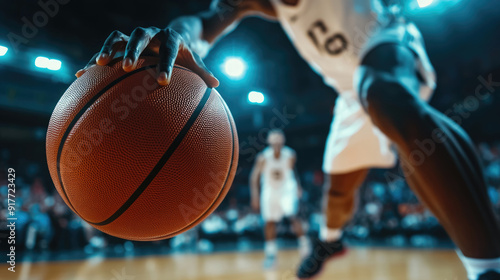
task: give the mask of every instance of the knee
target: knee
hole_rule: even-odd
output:
[[[327,192],[329,197],[331,198],[340,199],[345,198],[349,198],[353,197],[354,193],[357,188],[353,185],[355,184],[342,180],[332,180],[328,183],[327,188]]]
[[[413,93],[407,88],[399,80],[387,78],[377,78],[363,86],[360,92],[360,98],[364,108],[370,117],[373,123],[385,134],[391,138],[396,134],[400,135],[405,134],[405,130],[415,126],[416,121],[424,116],[425,112],[424,108],[425,104],[418,98],[417,93]]]

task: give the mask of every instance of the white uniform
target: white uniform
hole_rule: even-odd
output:
[[[395,164],[396,158],[389,139],[375,127],[361,106],[356,89],[356,71],[363,57],[376,46],[387,43],[393,43],[405,45],[414,52],[418,72],[423,79],[420,93],[423,100],[428,100],[435,87],[435,72],[427,56],[421,34],[412,23],[394,22],[394,17],[382,3],[381,0],[300,0],[296,6],[284,5],[281,0],[271,0],[278,15],[279,21],[300,54],[316,72],[323,76],[325,83],[335,88],[340,94],[335,106],[334,117],[326,145],[323,168],[326,173],[344,173],[363,168],[378,167],[390,167]]]
[[[273,149],[269,147],[263,150],[261,154],[264,160],[264,163],[261,175],[261,192],[260,203],[261,213],[264,220],[277,222],[286,217],[297,215],[298,205],[298,186],[291,163],[292,159],[295,158],[295,153],[291,148],[284,146],[281,150],[279,158],[275,158]]]

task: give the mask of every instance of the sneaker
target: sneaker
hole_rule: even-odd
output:
[[[314,279],[318,277],[323,268],[326,263],[331,260],[335,257],[340,256],[346,253],[346,248],[341,240],[333,242],[324,242],[316,238],[313,242],[311,250],[308,256],[303,259],[297,271],[297,276],[299,280],[310,280]]]
[[[496,272],[492,270],[489,271],[485,273],[480,276],[479,276],[478,280],[500,280],[500,273]]]

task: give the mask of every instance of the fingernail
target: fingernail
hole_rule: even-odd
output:
[[[78,79],[82,74],[83,76],[84,71],[85,70],[81,69],[79,70],[75,73],[75,75]]]
[[[212,86],[215,88],[216,88],[220,85],[220,81],[214,76],[213,77],[215,81],[214,85]]]
[[[167,69],[167,73],[166,71],[167,77],[167,83],[169,84],[171,82],[173,69],[170,65]]]
[[[100,60],[107,59],[108,58],[108,54],[104,53],[101,53],[99,57],[97,58]]]
[[[126,58],[123,63],[123,67],[126,68],[131,67],[132,65],[132,60],[130,58]]]
[[[157,80],[159,84],[165,86],[163,85],[168,85],[170,81],[171,80],[167,77],[167,73],[165,72],[160,72],[158,76]]]

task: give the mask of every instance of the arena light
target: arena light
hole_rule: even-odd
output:
[[[40,56],[35,59],[35,66],[39,68],[47,68],[47,66],[49,63],[49,58],[41,56]]]
[[[54,59],[50,59],[46,57],[40,56],[38,56],[35,60],[35,66],[39,68],[46,69],[54,71],[61,69],[62,63],[60,60]]]
[[[50,59],[47,66],[47,69],[51,70],[56,71],[60,69],[61,69],[62,63],[60,60],[54,59]]]
[[[418,2],[419,7],[422,8],[426,7],[432,4],[433,2],[433,0],[417,0]]]
[[[265,97],[263,93],[255,91],[251,91],[248,95],[248,101],[251,103],[257,104],[261,104],[264,103],[265,99]]]
[[[7,51],[8,53],[8,48],[4,46],[1,46],[0,44],[0,56],[2,56],[6,55]]]
[[[241,77],[245,74],[247,67],[245,63],[241,58],[236,57],[227,58],[223,65],[224,71],[229,77],[235,78],[239,78]]]

